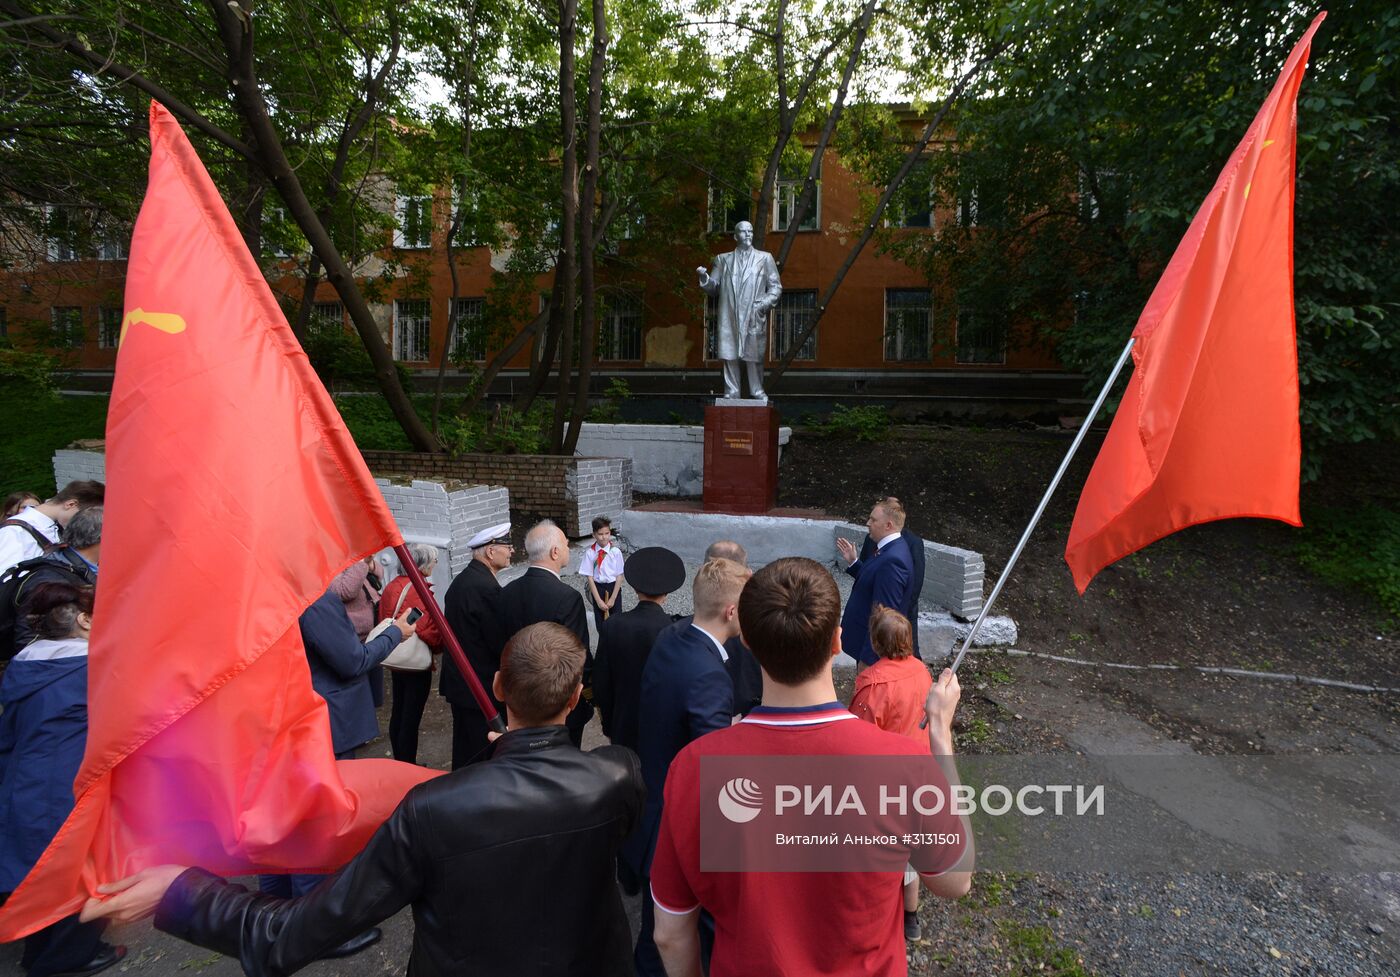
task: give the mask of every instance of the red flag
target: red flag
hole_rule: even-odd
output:
[[[148,188],[131,244],[120,350],[107,424],[107,484],[103,552],[89,663],[89,729],[84,759],[74,785],[75,807],[55,839],[0,912],[0,941],[14,940],[77,910],[98,885],[162,863],[196,864],[225,875],[264,870],[332,870],[352,857],[411,787],[438,772],[387,760],[334,761],[326,704],[312,689],[297,618],[338,572],[363,555],[402,540],[333,404],[308,363],[210,178],[172,115],[153,103],[150,114],[151,158]]]
[[[1135,328],[1134,373],[1080,497],[1065,555],[1081,594],[1098,570],[1168,534],[1201,522],[1238,517],[1272,518],[1300,526],[1298,499],[1300,452],[1297,366],[1292,283],[1292,229],[1296,136],[1296,101],[1313,35],[1326,15],[1321,13],[1293,49],[1276,84],[1201,207],[1159,281]]]

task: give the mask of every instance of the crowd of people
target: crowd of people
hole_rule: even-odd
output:
[[[950,814],[948,828],[962,844],[911,850],[905,873],[713,873],[700,870],[699,773],[702,757],[721,755],[927,755],[939,757],[940,777],[955,780],[951,725],[960,690],[951,671],[934,679],[916,651],[923,545],[904,526],[904,509],[890,497],[872,507],[864,550],[840,543],[854,585],[844,610],[832,574],[814,561],[788,557],[751,572],[742,545],[715,541],[690,583],[694,615],[677,619],[664,605],[686,586],[687,568],[674,551],[652,546],[624,556],[602,518],[578,567],[582,589],[560,580],[570,562],[569,539],[547,519],[524,536],[526,571],[503,587],[497,578],[512,562],[511,526],[492,526],[470,540],[471,560],[442,595],[443,616],[508,729],[494,734],[408,575],[383,582],[373,557],[350,565],[299,618],[313,686],[327,704],[335,756],[350,760],[377,735],[385,666],[391,681],[390,751],[396,760],[417,762],[419,728],[435,675],[452,715],[452,773],[414,788],[358,856],[333,876],[262,876],[256,893],[190,866],[160,866],[108,886],[82,912],[28,938],[23,963],[30,977],[94,974],[121,959],[124,949],[101,942],[103,925],[154,914],[159,929],[238,958],[249,975],[287,975],[314,960],[357,953],[382,937],[377,924],[409,905],[416,921],[409,973],[515,975],[905,973],[905,939],[918,936],[918,890],[956,898],[970,885],[971,835]],[[0,686],[0,893],[17,886],[67,815],[86,726],[86,657],[100,544],[101,485],[75,482],[47,501],[31,498],[0,526],[0,573],[25,563],[20,613],[26,628]],[[860,663],[850,710],[837,701],[831,663],[844,650]],[[436,547],[411,543],[406,551],[426,581],[436,568]],[[35,741],[58,733],[68,744],[59,761],[36,760]],[[595,708],[610,746],[579,749]],[[634,939],[621,898],[642,894],[642,924]],[[636,593],[635,607],[621,610],[624,585]],[[597,635],[596,653],[590,652],[589,608]]]

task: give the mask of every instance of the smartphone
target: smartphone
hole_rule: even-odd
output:
[[[423,611],[419,609],[415,608],[410,610],[407,616],[406,621],[407,624],[412,625],[423,615]]]

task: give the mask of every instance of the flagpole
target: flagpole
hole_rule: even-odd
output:
[[[1101,408],[1118,376],[1128,359],[1135,344],[1135,338],[1130,337],[1093,405],[1078,431],[1073,441],[995,585],[988,599],[984,604],[955,658],[951,668],[955,673],[979,632],[980,628],[1010,575],[1030,536],[1045,510],[1053,494]]]
[[[502,733],[506,732],[505,722],[484,689],[475,670],[468,662],[456,636],[447,623],[421,572],[414,562],[405,544],[401,543],[393,547],[405,572],[428,614],[442,636],[448,652],[492,731]]]

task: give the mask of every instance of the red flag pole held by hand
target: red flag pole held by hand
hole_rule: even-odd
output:
[[[440,634],[444,637],[447,649],[477,703],[491,730],[500,733],[506,732],[506,725],[480,681],[475,669],[469,664],[457,638],[447,623],[422,574],[410,555],[405,544],[401,543],[393,547],[406,574]]]

